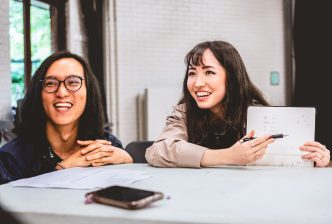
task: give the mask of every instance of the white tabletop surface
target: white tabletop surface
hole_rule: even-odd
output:
[[[40,188],[13,187],[8,184],[0,186],[0,201],[3,206],[28,223],[40,224],[57,223],[107,224],[114,223],[120,224],[143,223],[313,223],[332,223],[332,168],[251,167],[225,167],[196,169],[174,168],[157,168],[142,164],[125,164],[111,167],[115,169],[130,169],[143,171],[152,177],[132,184],[131,186],[144,189],[160,191],[165,194],[165,199],[154,203],[148,207],[141,210],[132,211],[99,204],[93,204],[85,205],[84,196],[87,190],[54,189]]]

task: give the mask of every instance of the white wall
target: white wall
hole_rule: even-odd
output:
[[[110,44],[106,48],[109,65],[105,84],[107,88],[108,107],[111,122],[115,124],[115,132],[125,144],[137,138],[136,96],[146,88],[153,87],[162,87],[181,88],[185,68],[183,61],[185,54],[196,44],[201,41],[219,39],[228,41],[236,47],[242,56],[253,81],[262,89],[273,105],[285,105],[287,101],[286,78],[286,49],[285,37],[289,36],[285,31],[285,17],[284,0],[207,0],[203,2],[199,0],[108,0],[110,17],[104,19],[110,22],[107,28]],[[10,115],[10,84],[11,80],[9,70],[9,27],[8,0],[0,0],[0,120]],[[67,5],[67,38],[68,49],[86,58],[87,50],[84,46],[86,39],[78,0],[68,0]],[[270,86],[269,81],[270,71],[279,71],[280,77],[280,86]]]
[[[81,8],[79,0],[69,0],[66,4],[66,9],[67,41],[67,49],[73,53],[77,54],[87,59],[87,47],[85,47],[87,43],[87,39],[85,30],[83,22],[83,17],[81,12]]]
[[[109,30],[116,33],[110,41],[116,45],[110,49],[113,59],[113,67],[116,67],[110,75],[111,79],[115,76],[112,86],[118,88],[112,96],[108,95],[109,100],[115,93],[119,102],[110,99],[108,107],[116,111],[117,116],[113,116],[113,123],[117,124],[116,133],[125,144],[137,138],[136,95],[148,87],[164,87],[181,88],[185,68],[183,63],[185,54],[200,41],[220,39],[232,43],[238,50],[242,56],[252,80],[264,93],[273,105],[285,105],[287,96],[285,80],[286,76],[285,51],[285,15],[283,0],[208,0],[204,1],[198,0],[120,0],[114,2],[110,1],[111,6],[109,12],[114,23],[110,25]],[[280,86],[270,86],[270,71],[278,71],[280,75]]]
[[[1,4],[0,11],[0,120],[10,119],[11,107],[11,86],[10,63],[10,56],[9,33],[9,0],[0,0],[0,6]]]

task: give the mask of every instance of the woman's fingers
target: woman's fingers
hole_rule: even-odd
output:
[[[255,145],[260,145],[262,143],[266,142],[268,140],[273,140],[271,137],[271,135],[265,135],[261,136],[252,140],[251,141],[252,147],[257,146]]]
[[[315,166],[318,167],[324,167],[328,165],[330,161],[330,155],[328,154],[326,155],[319,152],[311,152],[301,156],[303,159],[307,159],[315,162]]]
[[[256,151],[255,156],[257,158],[261,158],[265,155],[267,147],[267,146],[262,148],[258,151]]]
[[[322,151],[319,147],[315,146],[312,146],[306,145],[305,146],[301,146],[300,148],[302,151],[311,152]]]
[[[305,155],[316,154],[317,157],[322,158],[320,157],[325,157],[329,159],[330,155],[329,157],[329,152],[328,150],[324,150],[320,148],[311,146],[302,146],[301,145],[300,150],[308,152],[311,152]]]
[[[254,153],[256,153],[261,150],[267,147],[267,146],[275,141],[273,138],[270,138],[270,135],[265,135],[267,136],[263,136],[259,138],[251,140],[250,144],[251,148],[251,151]]]
[[[305,146],[311,146],[321,148],[321,149],[326,148],[325,145],[322,144],[318,142],[314,141],[307,141],[309,142],[305,142],[304,145]]]
[[[266,150],[269,144],[273,143],[275,140],[270,137],[272,136],[268,135],[265,135],[258,138],[251,140],[250,145],[251,146],[250,149],[249,149],[252,155],[250,159],[251,161],[249,162],[252,162],[257,160],[263,158],[266,152]]]
[[[320,144],[318,145],[317,144],[315,145],[304,145],[300,147],[300,150],[310,152],[318,152],[324,155],[329,155],[330,153],[330,152],[325,146]],[[320,147],[319,145],[320,145],[322,146]]]
[[[314,154],[316,153],[309,153],[312,155],[306,156],[307,155],[302,156],[302,158],[310,160],[314,162],[315,162],[315,166],[318,167],[322,167],[326,166],[326,161],[325,163],[324,158],[319,158],[319,157]]]
[[[302,158],[305,159],[310,159],[315,157],[320,159],[323,158],[323,155],[317,152],[311,152],[313,153],[308,153],[304,155],[302,155]]]
[[[249,138],[254,137],[255,131],[254,130],[250,130],[246,136],[243,138]]]
[[[253,130],[250,131],[250,132],[241,138],[238,142],[238,143],[242,143],[240,144],[244,143],[243,139],[248,138],[253,138],[254,136],[255,131]]]
[[[308,141],[310,142],[306,142],[302,147],[301,145],[300,150],[308,152],[310,152],[302,156],[302,158],[311,160],[315,162],[318,167],[326,166],[329,164],[330,160],[330,152],[325,146],[318,142],[312,141]]]
[[[266,152],[266,148],[263,148],[255,153],[248,154],[250,155],[247,158],[247,162],[246,160],[245,164],[256,161],[257,160],[261,158],[263,158],[263,156],[264,156]]]
[[[271,135],[265,135],[251,140],[243,142],[241,140],[234,144],[232,148],[233,150],[235,164],[246,164],[254,161],[261,158],[265,155],[266,151],[268,145],[275,141],[275,140],[271,138]],[[250,131],[244,138],[248,138],[253,137],[254,133],[254,131]]]

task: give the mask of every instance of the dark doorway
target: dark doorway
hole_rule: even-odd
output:
[[[316,117],[316,140],[324,144],[330,149],[332,148],[331,125],[332,127],[332,107],[331,103],[332,89],[330,82],[332,74],[331,69],[332,37],[330,29],[332,23],[331,2],[324,0],[308,0],[306,1],[300,0],[295,1],[294,34],[295,65],[296,69],[295,85],[293,101],[293,106],[311,106],[316,107],[317,112]]]

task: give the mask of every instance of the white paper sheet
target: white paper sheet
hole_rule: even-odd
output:
[[[302,159],[301,155],[305,154],[307,152],[300,151],[299,147],[303,145],[306,141],[314,140],[315,134],[315,108],[293,107],[260,107],[252,106],[248,108],[247,123],[247,131],[255,130],[255,136],[259,136],[267,134],[282,134],[289,135],[283,138],[276,139],[275,142],[269,145],[263,158],[256,161],[248,165],[261,165],[284,166],[312,167],[314,162]]]
[[[129,185],[137,181],[150,177],[141,171],[137,171],[122,169],[113,169],[109,166],[103,166],[101,167],[75,168],[65,169],[48,173],[33,177],[19,180],[11,182],[11,186],[37,187],[58,188],[83,189],[103,188],[114,185]]]

